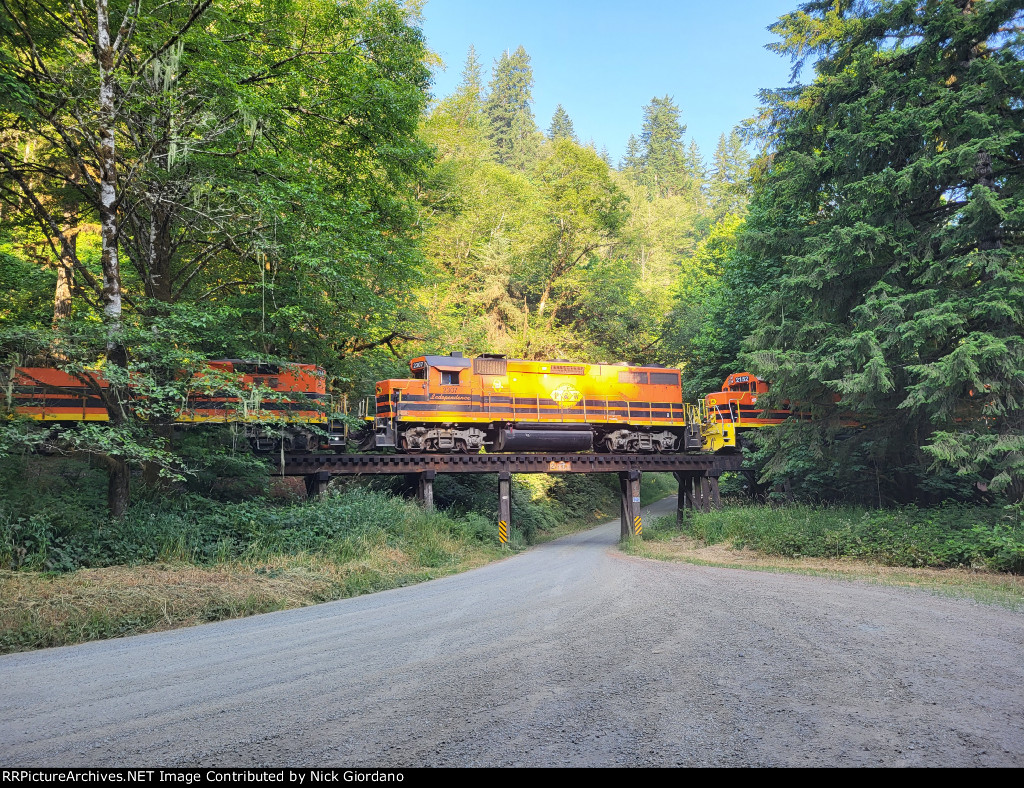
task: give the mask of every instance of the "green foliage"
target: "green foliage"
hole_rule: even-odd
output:
[[[1024,432],[1024,272],[1020,265],[1024,209],[1021,197],[1024,154],[1024,53],[1019,4],[946,0],[926,4],[883,0],[855,4],[807,3],[772,28],[782,39],[777,48],[800,62],[811,54],[819,58],[813,83],[765,94],[765,132],[773,153],[759,179],[740,250],[757,261],[746,267],[754,311],[744,325],[751,330],[749,365],[816,420],[780,433],[770,473],[778,479],[793,473],[792,461],[803,448],[835,456],[840,438],[883,469],[884,498],[908,500],[918,494],[898,469],[909,469],[912,478],[926,479],[930,468],[951,468],[963,475],[964,486],[980,481],[1018,501],[1024,493],[1019,436]],[[856,420],[864,429],[847,437],[841,423]]]
[[[1016,573],[1024,572],[1024,523],[1001,509],[952,505],[927,509],[908,507],[891,510],[869,510],[847,507],[826,508],[792,505],[784,507],[746,506],[689,516],[684,525],[684,533],[707,544],[729,543],[736,549],[747,548],[771,555],[798,557],[866,559],[890,566],[969,567]],[[678,532],[673,518],[661,518],[644,531],[644,539],[669,539]]]
[[[727,214],[698,245],[676,285],[673,308],[667,331],[673,359],[681,364],[683,372],[684,400],[694,401],[709,392],[719,390],[726,375],[736,371],[737,356],[744,333],[735,313],[742,308],[737,292],[728,285],[736,279],[737,237],[742,228],[742,218],[737,214]]]
[[[443,514],[426,514],[414,504],[385,493],[356,488],[341,495],[329,495],[316,501],[274,505],[259,497],[233,503],[217,502],[194,495],[179,495],[172,505],[167,500],[139,501],[117,520],[104,521],[101,508],[54,495],[34,510],[16,500],[0,499],[0,562],[6,567],[65,572],[77,569],[168,560],[205,564],[235,560],[261,560],[278,554],[324,554],[342,562],[360,556],[373,544],[413,545],[420,561],[430,567],[452,559],[441,554],[444,535],[493,544],[497,541],[496,528],[483,529],[478,515],[463,522]]]
[[[0,330],[9,325],[29,325],[37,328],[47,325],[52,317],[52,303],[55,278],[52,272],[34,265],[20,257],[5,251],[2,246],[3,238],[0,237],[0,301]],[[0,353],[4,348],[3,341],[0,337]]]
[[[538,141],[536,125],[531,107],[532,99],[533,75],[529,56],[520,45],[513,54],[506,50],[496,63],[485,104],[485,111],[489,122],[488,129],[498,162],[513,169],[524,170],[530,166],[535,158]]]
[[[561,139],[567,139],[574,142],[578,142],[571,119],[561,104],[558,104],[552,117],[551,123],[548,132],[548,136],[549,140],[554,141]]]
[[[720,217],[744,213],[749,200],[751,185],[750,177],[751,157],[745,148],[742,139],[734,129],[728,137],[722,133],[713,156],[712,171],[708,189],[708,197],[716,216]]]
[[[639,141],[627,154],[628,165],[639,182],[647,188],[651,197],[661,197],[687,195],[698,199],[702,187],[701,176],[702,165],[699,152],[692,143],[689,150],[684,142],[685,126],[680,120],[680,109],[668,95],[662,98],[654,97],[644,109],[644,122]]]
[[[352,358],[404,337],[413,305],[411,291],[420,274],[419,210],[414,191],[429,155],[417,132],[429,81],[423,37],[410,11],[392,0],[358,0],[342,4],[311,0],[245,0],[188,6],[153,2],[115,4],[110,13],[125,21],[108,69],[98,42],[106,21],[106,5],[73,9],[9,3],[0,8],[0,80],[16,89],[1,91],[0,208],[0,273],[18,289],[0,291],[0,352],[83,374],[102,367],[111,386],[102,393],[109,421],[54,432],[61,447],[105,457],[111,476],[111,509],[118,513],[126,502],[128,465],[141,462],[184,471],[162,435],[174,402],[181,401],[180,370],[191,371],[204,357],[283,358],[322,364],[333,378],[350,377]],[[70,313],[45,334],[50,318],[63,298]],[[73,276],[54,296],[53,267]],[[117,102],[101,101],[101,85],[117,94]],[[100,141],[97,128],[113,136]]]

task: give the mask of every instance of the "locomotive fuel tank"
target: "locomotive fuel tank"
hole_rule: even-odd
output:
[[[519,423],[499,430],[494,448],[499,451],[515,452],[519,451],[562,452],[592,451],[594,444],[594,429],[588,425],[560,425]]]

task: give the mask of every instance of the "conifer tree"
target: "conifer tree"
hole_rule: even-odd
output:
[[[483,101],[483,88],[481,76],[481,66],[474,46],[470,44],[462,73],[461,80],[452,96],[445,102],[448,110],[459,126],[477,125],[482,121]]]
[[[553,141],[560,139],[568,139],[575,142],[579,142],[575,134],[572,120],[561,104],[558,104],[552,118],[550,127],[548,131],[548,138]]]
[[[515,169],[524,170],[535,158],[537,145],[537,128],[531,107],[533,79],[529,56],[523,47],[519,46],[514,53],[504,52],[496,63],[486,102],[485,109],[490,125],[490,137],[494,146],[498,162]]]
[[[871,497],[913,498],[935,484],[935,470],[947,467],[1019,502],[1024,494],[1024,162],[1024,16],[1020,3],[994,0],[878,0],[859,2],[809,1],[774,25],[780,53],[819,58],[814,83],[766,94],[765,121],[774,146],[771,166],[760,182],[748,225],[748,248],[758,256],[766,295],[757,308],[751,345],[757,370],[787,397],[824,416],[825,428],[852,418],[863,427],[830,449],[872,470]],[[810,439],[828,439],[830,432],[810,434],[796,424],[782,432],[776,469],[791,467]]]
[[[714,211],[718,217],[744,211],[749,197],[751,156],[746,150],[738,133],[734,129],[728,137],[723,133],[720,137],[713,158],[709,187],[709,197]]]
[[[643,157],[639,141],[635,135],[631,134],[628,140],[625,154],[620,162],[619,169],[623,171],[633,171],[638,172],[643,163]]]
[[[640,139],[642,150],[641,181],[655,194],[664,196],[681,192],[687,179],[686,173],[687,157],[683,138],[687,127],[680,122],[680,110],[668,95],[662,98],[655,97],[644,109],[644,122]]]

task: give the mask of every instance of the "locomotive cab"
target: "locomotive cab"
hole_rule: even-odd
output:
[[[707,415],[704,436],[704,449],[711,451],[733,450],[737,447],[740,434],[746,430],[779,424],[790,415],[788,403],[784,404],[781,409],[769,411],[758,405],[759,398],[769,392],[769,383],[750,372],[731,373],[723,383],[720,391],[708,394],[705,398],[705,406]]]

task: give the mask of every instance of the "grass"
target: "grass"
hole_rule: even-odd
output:
[[[783,507],[739,506],[716,512],[694,515],[679,529],[672,517],[659,518],[644,530],[643,539],[630,540],[622,549],[642,557],[701,565],[762,571],[797,573],[924,589],[934,593],[967,598],[1024,611],[1024,578],[1021,574],[1022,531],[1003,510],[973,507],[946,507],[934,510],[904,509],[888,511],[798,506]]]
[[[252,562],[231,561],[206,567],[182,563],[165,563],[86,569],[64,574],[0,571],[0,653],[71,644],[92,640],[166,630],[214,621],[303,606],[411,584],[466,570],[510,554],[496,547],[448,547],[441,562],[433,551],[428,551],[431,566],[407,552],[381,545],[368,548],[359,559],[341,563],[329,556],[313,554],[267,556],[264,560]]]
[[[300,606],[403,586],[470,569],[522,550],[526,545],[571,533],[605,520],[619,511],[615,477],[526,475],[514,477],[512,544],[499,545],[496,524],[496,485],[492,476],[438,477],[434,491],[440,510],[429,514],[391,490],[377,490],[345,481],[317,501],[301,500],[302,490],[272,484],[265,495],[216,500],[189,490],[175,490],[173,494],[142,493],[124,517],[112,522],[103,515],[102,475],[85,464],[56,458],[8,458],[0,476],[0,654],[155,631]],[[663,496],[665,484],[645,477],[644,495]]]

